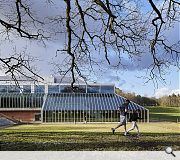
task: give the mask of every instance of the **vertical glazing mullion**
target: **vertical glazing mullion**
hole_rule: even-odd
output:
[[[28,108],[30,108],[31,104],[30,106],[31,102],[30,99],[31,101],[31,93],[29,93],[28,96]]]
[[[107,109],[107,113],[108,117],[107,115],[108,121],[109,123],[110,121],[110,108],[113,103],[112,100],[112,94],[109,94],[110,98],[109,96],[107,100],[109,102],[109,106],[106,107],[108,107]]]
[[[111,94],[108,94],[107,92],[107,101],[106,99],[107,105],[106,110],[107,114],[106,121],[107,122],[111,121],[109,119],[109,110],[111,106],[113,103],[111,102],[112,98],[111,99]]]
[[[1,94],[1,104],[3,107],[4,109],[4,94]]]
[[[90,94],[91,93],[87,93],[86,95],[85,93],[85,99],[84,97],[86,105],[83,116],[85,118],[86,116],[86,123],[88,120],[87,113],[89,101],[88,103],[89,99],[88,98]]]
[[[63,93],[58,94],[60,95],[59,108],[60,113],[59,116],[59,122],[63,123],[62,122],[62,111],[63,97]],[[60,84],[59,87],[60,89]]]
[[[58,93],[59,97],[58,106],[58,122],[61,122],[61,115],[60,117],[61,111],[61,107],[62,101],[61,103],[62,97],[63,96],[59,93]],[[60,93],[60,84],[59,86],[59,91]]]
[[[68,111],[70,107],[71,109],[71,99],[70,95],[71,97],[70,93],[67,93],[66,96],[66,103],[65,108],[66,106],[65,113],[65,122],[69,121],[68,120]]]
[[[76,120],[77,116],[77,113],[75,112],[77,112],[75,103],[74,98],[74,94],[76,93],[73,93],[71,94],[72,98],[72,103],[71,101],[74,111],[74,123],[76,123],[76,122],[77,118]]]
[[[25,94],[21,93],[22,101],[21,100],[22,105],[21,103],[23,109],[24,107],[24,95]]]
[[[101,121],[102,123],[104,119],[103,118],[103,112],[104,114],[103,109],[104,104],[101,98],[102,98],[102,95],[100,93],[99,95],[101,106]]]
[[[50,101],[50,95],[48,95],[48,98],[46,110],[47,110],[46,117],[46,122],[49,122],[49,113]]]
[[[14,108],[18,108],[17,107],[18,95],[14,94],[15,95],[12,95],[15,101],[15,103]]]
[[[58,101],[56,110],[57,110],[58,119],[58,123],[60,122],[59,118],[60,120],[59,114],[59,110],[60,102],[61,98],[59,92],[59,84],[58,87]]]
[[[62,107],[63,111],[63,122],[65,122],[65,113],[66,105],[66,101],[67,93],[64,93],[64,98],[63,109]]]
[[[99,121],[99,113],[100,107],[101,105],[97,94],[96,93],[95,102],[95,108],[94,113],[95,111],[95,116],[94,114],[95,118],[94,121],[97,122]]]
[[[8,95],[8,99],[9,101],[8,105],[10,105],[8,107],[10,108],[11,107],[10,104],[10,95]]]
[[[121,104],[121,101],[119,100],[121,97],[120,98],[117,94],[115,97],[116,101],[116,105],[117,105],[114,111],[114,114],[116,116],[114,117],[118,117],[118,121],[120,117],[119,118],[120,115],[118,113],[117,108],[119,108]],[[117,118],[116,119],[117,122]]]
[[[53,118],[52,110],[53,100],[53,94],[51,94],[50,104],[49,111],[50,121],[52,124]]]
[[[84,114],[84,119],[86,116],[86,120],[88,123],[88,118],[87,114],[89,102],[89,98],[87,97],[89,97],[89,93],[86,95],[85,96],[86,108],[85,107]]]
[[[72,103],[73,103],[73,96],[72,98],[73,94],[72,93],[68,93],[67,100],[68,98],[68,103],[67,114],[70,108],[74,109],[74,107]],[[73,115],[73,123],[75,120],[75,114],[74,116],[75,112]],[[69,120],[67,116],[67,118],[67,123]]]
[[[56,93],[54,93],[54,100],[55,98],[53,107],[54,113],[53,111],[54,117],[54,122],[56,122],[56,110],[57,102],[58,98]]]
[[[74,93],[74,98],[73,96],[74,100],[74,105],[76,109],[75,108],[76,112],[76,117],[75,122],[78,122],[79,120],[79,113],[77,105],[77,101],[76,96],[78,96],[78,93]]]
[[[91,113],[92,101],[92,97],[94,97],[94,92],[92,96],[90,96],[90,103],[89,110],[88,115],[89,113],[89,122],[91,122],[90,118],[91,116],[90,117]]]
[[[74,93],[74,96],[73,99],[74,97],[74,104],[76,112],[76,116],[75,119],[76,117],[75,122],[78,122],[79,120],[79,116],[78,118],[79,114],[77,104],[77,100],[75,96],[77,96],[75,94],[79,94],[78,93]]]
[[[109,97],[110,96],[108,100],[109,104],[108,115],[108,122],[112,122],[112,110],[111,106],[115,105],[114,104],[113,97],[114,99],[114,94],[109,93]]]
[[[64,115],[63,114],[64,118],[64,123],[65,121],[65,114],[66,110],[65,112],[66,108],[66,104],[67,106],[66,100],[67,102],[66,98],[67,100],[67,93],[65,93],[65,101],[64,112],[63,111]]]
[[[62,93],[61,97],[62,95],[61,108],[61,123],[63,122],[63,118],[62,120],[63,115],[62,112],[63,112],[62,108],[63,110],[64,97],[64,93]]]
[[[108,94],[106,92],[105,94],[101,94],[103,103],[103,108],[104,106],[103,110],[104,114],[103,112],[104,120],[105,123],[107,121],[106,114],[106,108],[108,105],[107,98],[108,100]]]
[[[100,93],[99,96],[100,94],[100,101],[102,105],[101,104],[101,109],[102,115],[101,113],[102,118],[102,122],[104,122],[104,107],[105,103],[104,105],[104,99],[103,94]]]
[[[38,108],[38,98],[39,94],[38,93],[35,97],[35,101],[36,103],[35,107]]]
[[[94,118],[95,116],[94,121],[97,122],[99,121],[98,117],[100,105],[99,99],[97,93],[95,99],[95,105],[94,116]]]
[[[104,101],[105,107],[104,108],[105,112],[104,110],[105,120],[106,123],[108,121],[107,117],[106,117],[108,112],[107,112],[109,105],[110,101],[109,103],[109,95],[110,94],[106,93],[103,95],[105,96]]]
[[[55,124],[56,120],[56,109],[57,101],[57,97],[56,93],[54,93],[54,97],[52,98],[54,98],[53,102],[54,100],[53,111],[53,117],[54,115],[53,121]]]
[[[141,108],[140,112],[141,110],[141,116],[140,117],[142,118],[142,112],[143,110]],[[141,120],[142,123],[142,119]]]
[[[81,109],[80,103],[83,107],[83,104],[81,102],[81,94],[80,92],[77,98],[79,98],[79,101],[77,101],[77,105],[79,109],[79,115],[80,119],[79,122],[82,122],[82,118],[81,115],[82,117],[81,113],[82,112]]]
[[[0,92],[0,104],[2,108],[4,108],[3,97],[3,96]]]
[[[83,92],[81,95],[81,104],[80,102],[81,107],[80,107],[82,110],[82,117],[83,115],[82,120],[83,121],[85,121],[84,110],[86,106],[85,95],[87,95],[87,93],[84,94]],[[82,107],[83,107],[83,108],[82,109]]]
[[[54,114],[53,112],[54,116],[54,123],[56,123],[57,119],[56,121],[57,117],[56,115],[57,113],[57,108],[56,110],[57,106],[58,98],[57,93],[54,93],[54,98],[53,102],[54,100],[53,110]]]
[[[75,124],[76,120],[76,109],[74,103],[74,94],[76,93],[71,93],[71,105],[74,111],[74,117],[73,121]]]
[[[113,121],[113,117],[115,116],[113,116],[115,110],[117,110],[118,106],[117,107],[118,103],[118,102],[116,98],[117,98],[115,94],[112,95],[112,99],[113,107],[111,109],[111,123]],[[113,110],[113,114],[112,113]]]
[[[52,100],[51,111],[52,118],[52,122],[54,122],[54,106],[56,98],[53,92],[52,96]]]
[[[18,107],[17,106],[17,98],[19,97],[15,94],[14,96],[13,94],[14,104],[14,108]]]
[[[5,95],[5,108],[7,108],[7,92]]]
[[[52,122],[52,103],[53,97],[52,99],[53,95],[52,93],[50,99],[49,112],[49,122],[53,123]]]
[[[105,96],[105,102],[104,100],[105,106],[105,122],[109,122],[108,116],[107,116],[109,112],[108,111],[109,107],[110,107],[109,94],[107,92]]]
[[[50,93],[49,97],[47,109],[47,114],[48,124],[50,121],[50,111],[51,99],[51,95]]]
[[[96,94],[93,98],[93,105],[92,116],[93,114],[92,118],[92,122],[95,122],[96,120],[96,108],[98,104],[97,97],[97,96]]]
[[[90,109],[90,113],[91,117],[90,115],[90,121],[93,122],[93,109],[95,105],[94,102],[94,97],[97,95],[93,94],[95,95],[91,97],[91,104],[92,104]]]
[[[9,101],[10,99],[9,103],[9,107],[12,108],[12,102],[11,100],[12,98],[11,99],[12,95],[9,95]]]
[[[146,120],[146,110],[144,110],[144,115],[143,122],[147,121]]]
[[[97,120],[102,122],[102,108],[101,95],[99,94],[96,96],[98,97],[99,105],[98,112],[100,113],[98,113],[100,118],[101,119]]]
[[[49,115],[50,121],[52,124],[52,104],[53,98],[53,94],[51,94],[50,102],[49,111]]]
[[[56,92],[54,97],[55,97],[53,108],[54,112],[53,111],[54,119],[55,124],[56,122],[56,112],[57,100],[58,99],[56,94]]]
[[[52,93],[51,95],[51,99],[50,103],[51,103],[50,108],[49,112],[50,110],[51,120],[50,120],[52,124],[53,120],[53,107],[52,109],[53,103],[53,97],[54,97]]]
[[[48,112],[49,114],[48,110],[49,106],[50,95],[48,93],[48,96],[47,103],[45,107],[46,111],[46,123],[49,122],[49,116]]]
[[[60,108],[59,107],[60,113],[60,121],[62,124],[62,110],[63,98],[63,93],[61,93],[60,96],[61,97],[59,106]]]
[[[14,103],[13,103],[13,95],[11,95],[11,103],[10,106],[11,106],[11,108],[14,108],[14,106],[13,105]],[[1,100],[0,100],[0,104],[1,104]],[[0,99],[2,99],[0,98]]]
[[[42,119],[43,117],[42,121],[44,123],[46,123],[46,107],[47,103],[46,105],[48,99],[48,95],[47,94],[46,101],[45,103],[44,101],[45,105],[42,111],[43,112],[43,116],[41,114]]]

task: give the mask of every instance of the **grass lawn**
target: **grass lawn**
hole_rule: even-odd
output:
[[[177,118],[179,122],[180,120],[179,118],[180,114],[180,107],[172,107],[160,106],[156,106],[154,107],[147,107],[145,108],[149,109],[150,115],[150,119],[151,123],[153,121],[164,121],[173,122],[177,122]]]
[[[180,150],[180,123],[140,123],[139,125],[142,135],[138,138],[133,130],[130,136],[123,136],[123,128],[118,129],[114,136],[111,134],[111,128],[118,124],[54,124],[56,125],[49,124],[23,125],[0,129],[0,150],[12,150],[16,151],[20,150],[33,151],[57,151],[55,150],[64,151],[69,151],[73,150],[78,151],[82,150],[91,151],[99,150],[107,151],[130,150],[150,150],[148,151],[157,150],[163,150],[167,146],[172,146],[174,150]],[[127,127],[127,128],[131,127],[130,122]]]

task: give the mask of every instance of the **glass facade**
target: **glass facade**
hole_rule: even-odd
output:
[[[9,84],[8,89],[8,93],[20,93],[20,89],[21,91],[20,87],[13,85],[10,86]]]
[[[119,105],[123,103],[124,103],[125,99],[115,94],[109,94],[111,93],[106,94],[92,93],[63,93],[59,94],[48,94],[45,101],[43,111],[43,122],[47,123],[54,122],[52,123],[59,122],[85,122],[83,123],[90,122],[115,122],[119,121],[120,115],[119,111],[116,109],[121,106]],[[147,112],[144,108],[132,102],[131,102],[128,109],[130,113],[133,110],[140,109],[142,113],[145,118],[146,121],[147,117],[147,115],[146,117]],[[129,112],[128,117],[131,116]]]
[[[34,88],[34,93],[45,93],[45,86],[43,85],[35,85]]]
[[[30,110],[37,109],[41,110],[42,122],[46,123],[67,122],[74,122],[72,123],[80,122],[85,123],[102,122],[100,123],[109,122],[118,122],[120,118],[120,114],[117,108],[121,106],[124,102],[125,98],[115,94],[113,85],[93,85],[89,86],[83,85],[76,85],[74,90],[68,85],[47,85],[47,89],[48,93],[45,93],[45,85],[38,85],[34,86],[34,93],[31,93],[31,85],[23,85],[23,91],[21,94],[19,88],[14,86],[6,85],[0,85],[0,111],[3,110],[27,109]],[[128,117],[130,116],[132,110],[141,109],[141,116],[145,119],[142,121],[148,121],[148,110],[143,107],[131,102],[128,109],[129,110]]]
[[[59,93],[60,92],[60,88],[59,87],[61,86],[57,85],[48,85],[48,93]]]
[[[31,93],[31,85],[23,85],[23,93]]]
[[[8,86],[6,85],[0,85],[0,93],[8,93]]]
[[[40,108],[41,110],[43,102],[43,96],[45,95],[41,94],[26,94],[14,93],[2,94],[1,92],[0,97],[0,109],[8,109],[13,108],[11,109],[18,108],[22,108],[20,109],[26,108],[30,108],[28,109],[35,108]]]
[[[0,93],[20,93],[20,87],[19,87],[15,85],[0,85]]]
[[[74,92],[75,93],[86,93],[86,86],[84,85],[75,85],[73,89],[70,85],[60,85],[60,93],[70,93]]]
[[[100,92],[103,93],[114,93],[114,86],[104,86],[106,85],[103,86],[102,84]]]
[[[87,93],[100,93],[100,89],[101,87],[97,85],[93,85],[95,86],[87,86]]]

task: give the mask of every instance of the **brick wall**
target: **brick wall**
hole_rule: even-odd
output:
[[[34,122],[35,120],[35,116],[36,114],[40,114],[42,112],[40,111],[0,111],[0,113],[1,113],[11,118],[22,121],[23,122]]]

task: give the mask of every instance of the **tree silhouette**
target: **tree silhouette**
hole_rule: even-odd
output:
[[[163,79],[161,75],[163,71],[171,65],[179,66],[179,56],[180,50],[179,45],[179,41],[172,44],[164,33],[166,31],[173,27],[175,23],[179,23],[180,7],[180,3],[176,0],[163,0],[160,5],[155,1],[151,0],[138,2],[130,0],[65,0],[61,2],[63,9],[58,11],[56,15],[51,16],[39,17],[33,12],[33,5],[28,1],[15,0],[6,4],[6,1],[0,1],[0,7],[6,7],[6,10],[9,10],[8,14],[4,13],[0,19],[1,35],[6,34],[6,38],[10,39],[15,34],[20,37],[30,39],[43,41],[47,39],[51,39],[53,35],[64,37],[65,47],[57,49],[57,54],[63,54],[67,56],[63,64],[55,64],[60,74],[65,76],[66,74],[70,73],[72,78],[72,88],[76,80],[76,76],[80,76],[86,79],[86,75],[83,73],[86,64],[88,70],[93,70],[93,66],[96,65],[101,66],[101,62],[94,60],[94,55],[97,55],[103,52],[106,62],[114,67],[124,66],[122,62],[124,53],[130,59],[139,58],[146,52],[151,53],[152,61],[151,65],[149,66],[150,72],[150,79],[155,79],[158,77]],[[29,76],[20,69],[24,68],[29,72],[35,76],[39,76],[30,67],[28,58],[26,59],[21,55],[17,57],[16,56],[3,58],[0,57],[0,64],[5,66],[6,74],[11,73],[12,78],[15,78],[16,73]],[[110,57],[113,51],[118,58],[118,63],[114,66],[111,62]],[[46,3],[46,5],[58,5],[57,1],[53,0],[47,0],[41,3]],[[47,23],[54,28],[54,33],[50,33],[46,32]],[[143,2],[144,6],[139,4]],[[149,8],[145,6],[149,4]],[[149,47],[149,51],[147,50],[147,46]]]

